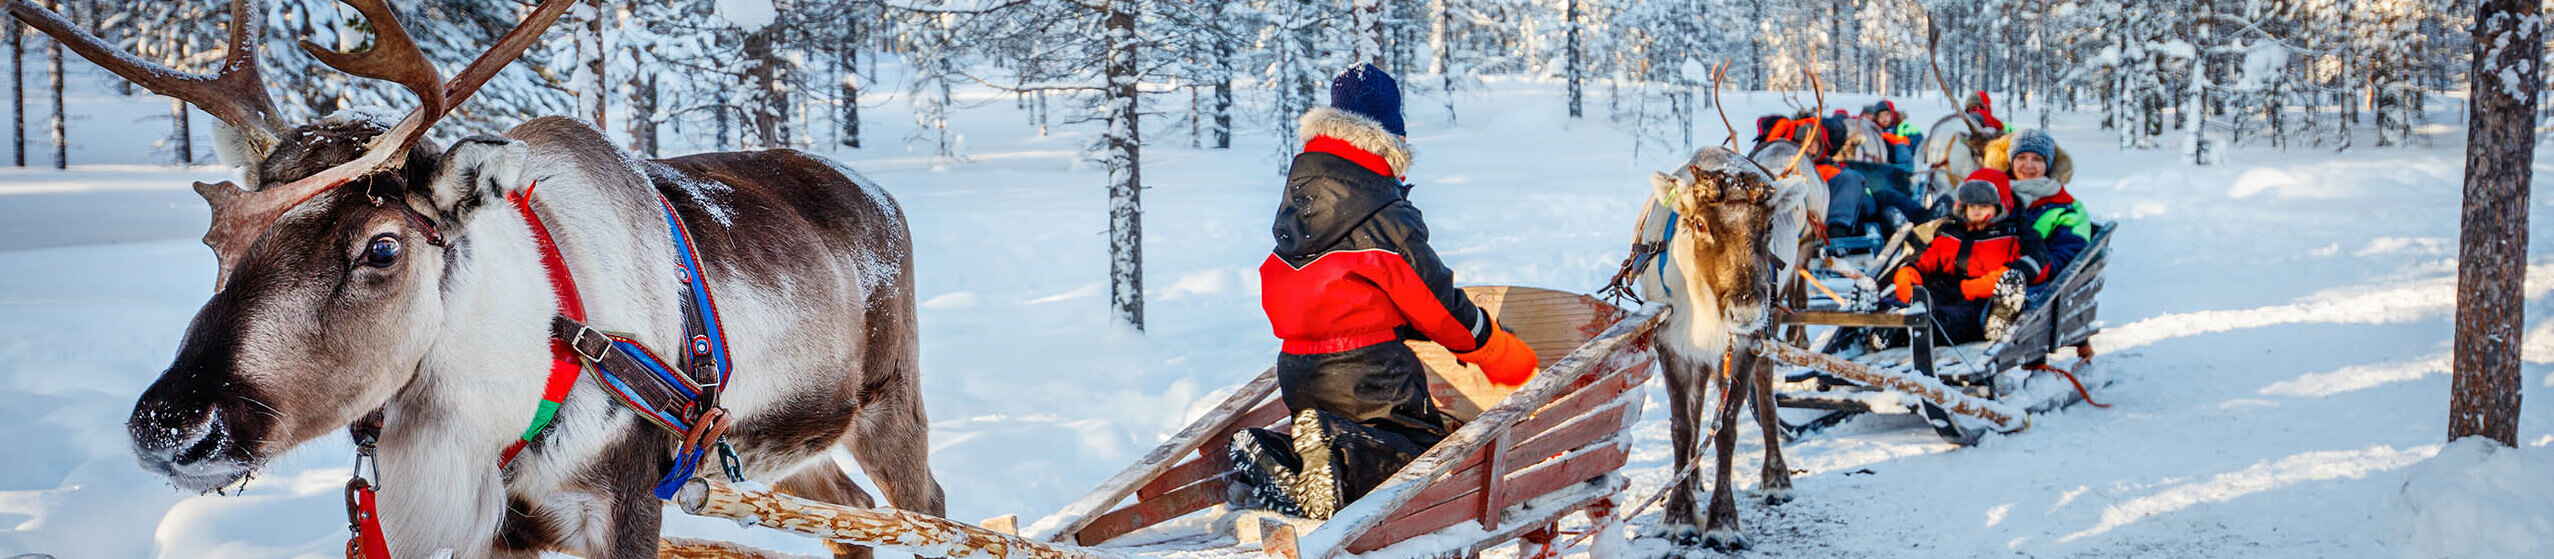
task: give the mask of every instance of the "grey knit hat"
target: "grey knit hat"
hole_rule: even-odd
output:
[[[2053,138],[2044,130],[2035,128],[2022,130],[2016,133],[2012,143],[2011,154],[2016,155],[2023,153],[2036,153],[2042,156],[2043,161],[2053,163],[2056,159],[2056,144]]]
[[[1962,204],[1983,205],[1992,205],[1998,208],[2000,214],[2007,210],[2003,197],[1996,185],[1984,180],[1970,180],[1961,184],[1955,192],[1955,201]]]

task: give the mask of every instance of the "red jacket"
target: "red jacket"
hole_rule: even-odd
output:
[[[1275,335],[1284,341],[1283,351],[1292,354],[1331,353],[1406,339],[1429,339],[1457,353],[1480,349],[1498,327],[1453,284],[1451,272],[1427,244],[1427,230],[1418,210],[1403,198],[1404,190],[1379,157],[1336,139],[1317,135],[1294,161],[1274,228],[1277,245],[1259,269],[1263,306]]]

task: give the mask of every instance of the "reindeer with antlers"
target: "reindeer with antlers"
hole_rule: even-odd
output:
[[[551,549],[591,557],[654,557],[662,506],[649,492],[713,444],[742,456],[734,473],[811,499],[865,507],[873,503],[826,455],[846,446],[896,508],[942,513],[943,494],[927,468],[927,427],[920,397],[910,238],[900,209],[884,191],[837,163],[790,150],[705,154],[647,162],[629,156],[585,124],[551,116],[440,149],[424,139],[430,128],[530,45],[575,0],[549,0],[449,81],[426,59],[382,0],[345,0],[369,21],[375,45],[352,54],[301,44],[324,64],[358,76],[400,83],[420,104],[396,123],[340,116],[289,126],[277,116],[259,75],[256,47],[265,11],[253,0],[231,3],[228,49],[217,75],[184,74],[122,53],[49,10],[12,0],[6,11],[98,64],[152,91],[191,103],[222,121],[221,151],[251,190],[228,183],[195,185],[215,212],[205,241],[219,257],[216,290],[190,323],[174,361],[138,401],[128,424],[141,464],[187,490],[208,491],[239,485],[273,456],[346,425],[375,460],[371,478],[349,483],[364,556],[530,557]],[[693,391],[671,408],[606,371],[632,347],[682,348],[681,378],[663,381]],[[835,546],[837,557],[866,556],[866,549]],[[689,426],[671,435],[649,424]]]
[[[1748,544],[1739,529],[1732,470],[1740,413],[1745,406],[1754,406],[1765,452],[1759,479],[1761,496],[1768,505],[1790,501],[1791,475],[1781,451],[1781,435],[1772,389],[1774,365],[1753,351],[1757,343],[1772,343],[1772,309],[1778,285],[1795,288],[1784,280],[1798,273],[1814,247],[1803,243],[1826,207],[1827,188],[1802,171],[1803,153],[1796,144],[1785,140],[1746,156],[1726,146],[1704,146],[1675,172],[1651,175],[1652,196],[1644,205],[1632,253],[1606,290],[1613,294],[1638,294],[1642,300],[1667,301],[1675,311],[1655,339],[1671,409],[1670,430],[1678,472],[1669,483],[1664,520],[1647,535],[1673,543],[1671,557],[1696,544],[1716,550],[1744,549]],[[1715,478],[1707,509],[1698,509],[1699,476],[1707,431],[1715,459]],[[1706,391],[1715,378],[1722,386],[1714,415],[1704,417]],[[1738,141],[1734,125],[1729,142]]]

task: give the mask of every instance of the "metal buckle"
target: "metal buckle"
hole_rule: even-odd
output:
[[[589,326],[580,325],[578,331],[574,334],[569,342],[572,351],[591,362],[600,362],[607,356],[611,341],[609,337],[595,330]],[[593,353],[587,353],[583,348],[584,342],[590,334],[603,338],[604,342],[600,349]]]
[[[378,466],[374,451],[370,446],[363,446],[358,448],[354,465],[350,474],[351,480],[360,481],[367,487],[377,489],[381,487],[381,471]],[[368,468],[373,473],[368,477],[364,474]]]

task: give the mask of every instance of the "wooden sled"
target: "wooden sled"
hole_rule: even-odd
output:
[[[1129,554],[1222,548],[1286,559],[1320,559],[1392,548],[1388,555],[1470,556],[1512,540],[1549,547],[1560,519],[1573,512],[1588,511],[1590,520],[1607,519],[1623,479],[1612,474],[1624,464],[1644,398],[1637,388],[1650,376],[1655,357],[1648,338],[1665,307],[1654,305],[1628,312],[1585,295],[1522,287],[1466,287],[1471,299],[1537,351],[1541,365],[1534,379],[1512,391],[1488,385],[1477,368],[1459,363],[1433,342],[1409,342],[1430,368],[1431,391],[1443,409],[1467,423],[1367,495],[1319,525],[1269,522],[1264,526],[1237,526],[1236,538],[1207,535],[1192,522],[1171,522],[1210,509],[1222,512],[1231,468],[1225,449],[1234,434],[1247,426],[1287,431],[1292,420],[1277,395],[1274,368],[1260,375],[1137,462],[1093,491],[1022,531],[1030,539],[1080,545]],[[1445,534],[1395,549],[1394,545],[1431,534]]]
[[[1975,444],[1987,431],[2010,432],[2026,428],[2028,415],[2068,407],[2083,400],[2070,377],[2087,377],[2090,353],[2086,341],[2099,330],[2096,313],[2115,224],[2097,224],[2094,238],[2076,260],[2049,282],[2035,289],[2029,304],[2004,338],[1945,347],[1933,344],[1933,326],[1921,312],[1866,313],[1808,309],[1784,314],[1778,319],[1782,324],[1831,327],[1813,342],[1796,346],[1765,344],[1761,351],[1790,369],[1786,382],[1811,385],[1810,390],[1784,390],[1776,393],[1777,404],[1785,408],[1821,410],[1825,413],[1786,428],[1796,433],[1814,431],[1863,413],[1920,413],[1943,439],[1961,445]],[[2085,359],[2065,376],[2032,370],[2052,354],[2074,346]],[[1906,345],[1872,352],[1867,340],[1877,330],[1905,331]],[[2107,377],[2082,378],[2086,391],[2103,385]],[[1894,271],[1885,265],[1871,275],[1881,278]]]

